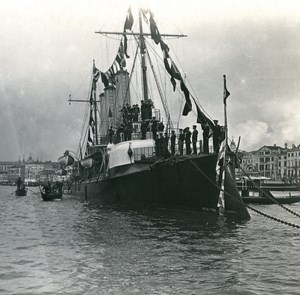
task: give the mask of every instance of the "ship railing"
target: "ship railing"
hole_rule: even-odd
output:
[[[144,160],[151,157],[155,156],[155,148],[153,147],[144,147],[140,148],[135,148],[133,154],[133,156],[135,161]]]
[[[121,142],[133,140],[143,140],[141,131],[137,130],[135,131],[137,132],[133,132],[128,135],[122,132],[120,133],[116,133],[112,136],[107,135],[103,136],[100,137],[100,144],[105,145],[109,144],[110,143],[116,144]],[[179,150],[178,141],[179,133],[177,129],[173,129],[171,130],[175,130],[176,136],[175,150],[175,154],[179,154]],[[154,156],[155,154],[155,150],[153,147],[151,153],[146,152],[140,152],[137,157],[137,160],[139,160],[141,155],[146,154],[144,155],[149,155],[149,157]],[[197,145],[197,153],[202,153],[203,151],[202,139],[199,139]],[[146,134],[145,139],[153,139],[153,133],[147,130]],[[209,153],[213,153],[213,147],[212,140],[210,140],[209,143]],[[170,134],[168,134],[169,138],[168,145],[168,149],[171,153],[171,145]],[[183,154],[186,154],[186,146],[184,142],[183,149]],[[158,134],[162,132],[157,132],[157,136],[159,136]],[[191,143],[191,147],[192,149],[192,145]]]

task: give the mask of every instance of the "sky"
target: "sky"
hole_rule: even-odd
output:
[[[178,49],[180,63],[201,105],[213,119],[223,122],[223,74],[227,75],[227,87],[231,94],[227,101],[229,137],[237,142],[241,136],[240,148],[247,151],[256,150],[265,145],[300,144],[300,2],[280,0],[249,1],[235,0],[209,1],[187,0],[183,1],[159,0],[140,1],[112,0],[1,0],[0,20],[0,161],[17,160],[30,155],[35,159],[56,161],[66,149],[76,151],[80,137],[84,115],[85,105],[77,103],[68,104],[69,93],[75,99],[87,99],[93,59],[96,59],[98,69],[105,71],[112,60],[108,53],[102,52],[110,46],[106,38],[94,33],[98,30],[121,31],[129,4],[148,6],[153,12],[161,32],[183,33],[189,36],[173,42],[172,50]]]

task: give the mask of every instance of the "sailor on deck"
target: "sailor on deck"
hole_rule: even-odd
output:
[[[172,130],[171,139],[171,153],[174,157],[175,153],[176,137],[175,131],[173,130]]]
[[[185,138],[186,150],[186,154],[189,155],[191,154],[191,145],[190,147],[191,141],[191,136],[192,134],[189,127],[186,127]]]
[[[213,130],[213,144],[214,152],[219,152],[220,143],[220,139],[222,134],[221,130],[221,126],[218,124],[218,120],[214,120],[214,125],[215,123]]]
[[[203,134],[203,152],[205,153],[209,153],[209,144],[210,130],[209,125],[205,122],[202,126],[203,131],[202,136]]]
[[[197,154],[197,144],[198,132],[196,128],[198,127],[195,125],[193,125],[192,139],[193,149],[193,154]]]
[[[179,133],[178,146],[180,155],[183,155],[183,148],[184,138],[184,134],[182,129],[179,129]]]

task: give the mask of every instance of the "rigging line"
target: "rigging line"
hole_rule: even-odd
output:
[[[161,64],[158,63],[161,68],[161,70],[162,68],[164,72],[165,70],[165,68],[163,64],[163,60],[155,50],[153,46],[151,46],[151,45],[148,41],[147,43],[149,44],[149,48],[151,49],[153,54],[160,59]],[[176,89],[178,93],[181,97],[182,98],[184,98],[184,96],[180,90],[178,88],[176,84]],[[157,58],[156,59],[157,61]]]
[[[199,99],[190,81],[187,77],[186,73],[185,75],[185,80],[188,82],[189,88],[193,91],[193,95],[191,92],[190,94],[199,105],[207,116],[211,119],[212,119],[209,115],[205,109],[201,104],[199,101]],[[185,73],[185,70],[184,72],[183,67],[174,50],[172,45],[169,46],[172,48],[172,52],[174,55],[183,72]],[[175,63],[173,59],[172,59],[170,55],[169,56],[170,60],[174,63]]]
[[[162,59],[157,53],[154,49],[149,43],[148,41],[147,44],[149,44],[150,49],[151,48],[155,55],[157,55],[160,59],[162,62]],[[198,103],[201,107],[205,114],[211,119],[212,119],[211,117],[200,104],[201,103]],[[176,89],[180,94],[182,99],[183,98],[184,98],[183,94],[180,92],[177,86],[177,83],[176,85]],[[191,111],[197,118],[197,113],[192,109],[191,104],[190,106],[192,110]],[[189,90],[190,95],[195,101],[195,98],[192,93],[191,94]],[[171,61],[175,64],[171,57],[170,58],[170,54],[169,53],[169,57]],[[194,93],[195,93],[195,92],[192,87],[191,85],[191,87],[192,89]],[[185,84],[187,84],[184,81],[182,82]],[[182,115],[179,115],[179,119],[180,117]],[[181,104],[181,108],[182,110],[182,106]],[[198,102],[197,99],[196,101]],[[186,76],[185,77],[186,79]],[[189,84],[190,86],[190,83]]]
[[[118,41],[121,39],[116,37],[111,37],[109,34],[101,33],[101,35],[106,37],[107,39],[116,40],[114,41]],[[132,40],[132,38],[128,38],[128,42],[130,40]]]
[[[86,120],[88,117],[89,113],[90,103],[86,104],[85,110],[82,127],[81,134],[78,147],[77,148],[77,157],[81,149],[85,140],[87,131],[88,120]],[[93,78],[93,74],[92,73],[90,80],[90,85],[88,89],[88,101],[90,100],[90,96],[92,89]],[[81,138],[84,136],[84,139]]]
[[[134,70],[136,59],[138,51],[139,45],[140,44],[138,44],[135,55],[132,66],[131,72],[130,72],[131,74],[129,76],[129,82],[126,88],[125,97],[124,101],[123,102],[123,106],[125,106],[125,101],[126,101],[129,90],[130,84],[131,84],[132,74]],[[120,42],[122,41],[122,37],[120,41]]]
[[[147,85],[146,85],[149,91],[150,89],[151,92],[152,97],[151,95],[152,99],[154,97],[152,91],[151,86],[150,88],[147,82]],[[140,47],[137,36],[134,36],[135,39],[138,45],[138,49]],[[146,57],[148,54],[148,50],[147,50],[146,51],[146,55],[147,53]],[[147,47],[146,45],[146,49],[147,49]],[[142,76],[142,71],[141,74]]]
[[[129,81],[127,87],[126,86],[125,98],[123,104],[124,107],[125,105],[125,101],[127,97],[129,90],[131,84],[132,74],[134,71],[135,66],[136,62],[136,59],[138,54],[139,44],[138,44],[134,58],[131,70],[129,77]]]
[[[85,76],[81,83],[77,88],[75,91],[74,96],[75,94],[75,99],[77,94],[78,93],[80,88],[81,88],[83,84],[86,80],[86,76],[87,78],[90,74],[90,72],[88,72]]]
[[[159,75],[161,83],[161,85],[162,85],[166,86],[163,88],[165,88],[163,92],[162,90],[162,94],[164,95],[165,100],[167,100],[167,96],[166,81],[166,75],[164,75],[165,79],[164,83],[163,80],[160,69],[158,66],[157,68]],[[157,64],[159,64],[158,59],[158,54],[154,54],[154,56],[156,60]],[[150,59],[150,52],[148,52],[149,56]],[[152,43],[153,45],[153,40]],[[162,65],[161,66],[162,68]]]
[[[166,121],[170,127],[172,125],[171,121],[170,110],[168,106],[167,92],[166,79],[166,75],[164,75],[164,82],[163,79],[162,74],[160,68],[161,67],[157,67],[157,69],[161,83],[160,81],[161,84],[160,84],[157,82],[158,85],[161,85],[160,90],[161,90],[161,94],[160,94],[163,105],[164,107],[164,103],[163,100],[165,101],[166,107],[168,111],[167,114],[165,110]],[[155,55],[156,63],[159,64],[158,62],[157,55]],[[156,72],[154,72],[154,67],[153,70],[154,76]],[[149,55],[149,60],[150,58],[150,53],[148,53]],[[171,105],[171,102],[170,103]]]
[[[81,135],[78,147],[77,148],[77,153],[76,151],[77,158],[78,156],[80,152],[80,151],[84,145],[86,138],[88,130],[86,125],[89,125],[87,124],[88,120],[84,120],[84,126],[83,126],[84,128],[81,134]],[[87,110],[86,117],[88,117],[88,107]]]
[[[151,58],[150,57],[148,50],[147,52],[147,56],[153,73],[155,81],[156,81],[157,86],[159,93],[164,109],[168,122],[168,123],[172,124],[170,122],[170,114],[167,103],[166,99],[163,94],[160,86],[156,75],[154,69]]]
[[[100,108],[96,102],[96,109],[98,112],[99,119],[101,117]],[[99,101],[100,99],[100,94],[99,96]],[[98,86],[97,89],[99,89]],[[99,87],[99,84],[98,85]],[[100,93],[101,93],[101,92],[100,91]]]
[[[85,126],[87,121],[86,119],[88,116],[89,110],[89,106],[90,105],[86,104],[84,113],[82,121],[82,123],[83,121],[80,135],[79,144],[77,150],[77,156],[82,143],[82,138],[84,134],[84,132],[86,128]]]
[[[247,204],[246,204],[241,200],[234,198],[234,196],[227,192],[218,185],[213,180],[209,178],[209,176],[204,173],[200,168],[199,166],[195,164],[193,160],[190,160],[190,162],[203,176],[221,191],[223,191],[228,197],[233,198],[239,203],[259,214],[266,217],[270,219],[289,226],[300,229],[300,225],[299,225],[285,221],[276,217],[274,217],[270,215],[258,210]]]

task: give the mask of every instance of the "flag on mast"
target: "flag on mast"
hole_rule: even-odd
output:
[[[226,101],[230,94],[231,93],[227,90],[226,83],[226,75],[223,75],[224,80],[224,84],[223,99],[224,105],[226,105]]]
[[[97,82],[100,76],[100,72],[95,66],[94,64],[93,71],[93,78],[94,82]]]

